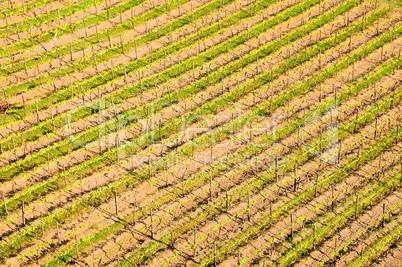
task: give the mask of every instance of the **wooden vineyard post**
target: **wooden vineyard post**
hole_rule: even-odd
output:
[[[194,257],[196,257],[196,229],[197,229],[195,225],[193,232],[193,243],[194,243],[193,247],[194,245],[193,250],[194,250],[193,253]]]
[[[25,227],[26,220],[25,217],[25,204],[23,200],[22,203],[22,208],[21,206],[22,210],[22,222]]]
[[[217,263],[216,262],[216,240],[214,240],[214,266],[216,267]]]
[[[152,170],[151,159],[149,155],[148,158],[148,163],[149,175],[149,179],[153,178],[152,177]]]
[[[356,196],[356,201],[355,205],[356,203],[355,208],[355,220],[357,220],[358,209],[358,205],[359,197],[357,193]]]
[[[195,82],[195,72],[194,61],[192,63],[193,75],[193,79]],[[165,70],[166,68],[166,63],[165,65]]]
[[[150,229],[151,237],[153,237],[153,229],[152,220],[153,222],[152,213],[152,207],[150,207]]]
[[[250,192],[248,189],[247,194],[247,218],[249,222],[250,220]]]
[[[114,191],[114,195],[115,205],[115,213],[117,217],[118,215],[118,206],[117,197],[117,193],[118,192]]]
[[[60,246],[60,234],[58,221],[56,221],[57,236],[57,241]]]
[[[123,56],[125,54],[124,49],[123,41],[122,34],[120,34],[120,39],[122,52]]]
[[[65,167],[63,167],[64,177],[65,186],[67,186],[66,176]]]
[[[291,212],[290,215],[290,223],[291,235],[292,240],[293,238],[293,216]]]
[[[83,23],[85,30],[85,37],[87,37],[88,36],[87,31],[86,23],[85,22],[85,18],[83,18]]]
[[[354,127],[353,133],[355,134],[356,132],[358,119],[359,113],[359,107],[357,107],[356,115]]]
[[[93,247],[92,250],[92,263],[93,261],[92,266],[95,267],[95,247]]]
[[[384,228],[385,220],[385,203],[383,203],[383,215],[381,225],[382,228]]]
[[[25,94],[21,94],[22,98],[22,100],[24,111],[24,117],[26,117],[26,109],[24,95]]]
[[[120,4],[120,23],[123,23],[122,14],[122,8]]]
[[[72,42],[70,42],[70,61],[73,61],[72,50]]]
[[[318,174],[317,172],[316,176],[315,191],[315,197],[317,197],[318,185],[318,177],[319,179]]]
[[[331,205],[331,209],[333,213],[334,211],[334,186],[332,186],[332,195],[331,200],[332,198]]]
[[[47,156],[47,168],[48,166],[47,170],[49,174],[50,172],[50,156],[48,151]]]
[[[250,130],[249,135],[250,135],[249,137],[250,141],[251,144],[252,140],[252,120],[250,120]]]
[[[212,179],[212,173],[210,173],[210,199],[212,202],[212,181],[213,177]]]
[[[170,231],[170,235],[171,247],[175,246],[174,245],[174,239],[173,234],[172,223],[171,221],[169,225]]]
[[[109,45],[109,49],[111,46],[111,42],[110,33],[109,29],[107,29],[107,33]]]
[[[181,15],[180,6],[180,0],[178,0],[178,7],[179,17]]]
[[[44,213],[40,212],[41,222],[40,221],[41,227],[41,231],[43,237],[44,234],[43,219],[43,214]]]
[[[334,243],[334,250],[336,253],[337,249],[337,238],[335,235],[334,241],[335,245]],[[336,260],[336,254],[335,256],[335,262]]]
[[[377,126],[378,122],[378,118],[376,115],[375,124],[374,135],[374,139],[376,139],[377,133]]]
[[[320,128],[320,140],[319,147],[319,151],[322,152],[322,128]]]
[[[138,55],[137,50],[138,52],[137,47],[137,39],[135,39],[135,51],[136,59],[138,59]]]
[[[270,215],[269,220],[269,225],[273,224],[272,223],[272,201],[270,201],[269,206],[269,211]]]
[[[226,211],[228,211],[229,207],[229,202],[228,189],[226,185],[225,195],[226,205]]]
[[[136,223],[136,210],[137,206],[136,199],[134,199],[133,208],[133,225],[137,224]]]
[[[314,225],[313,232],[313,250],[315,250],[316,242],[316,225]]]
[[[278,181],[278,158],[276,155],[275,160],[275,180],[277,184]]]
[[[162,141],[161,128],[161,120],[159,120],[159,139],[161,143]]]
[[[213,152],[212,141],[212,137],[211,135],[210,149],[210,154],[211,164],[212,166],[213,160]]]
[[[76,256],[78,259],[78,239],[76,234],[75,236],[75,248]]]
[[[7,203],[6,203],[4,194],[4,190],[2,188],[2,197],[5,209],[6,215],[8,215]]]
[[[39,123],[39,119],[38,108],[38,102],[36,99],[36,111],[37,123]]]
[[[295,163],[294,170],[294,175],[295,177],[294,182],[294,192],[296,192],[297,186],[297,163]]]
[[[167,85],[169,97],[170,105],[172,105],[171,92],[169,85],[168,87]],[[169,134],[168,133],[168,135],[169,135]]]

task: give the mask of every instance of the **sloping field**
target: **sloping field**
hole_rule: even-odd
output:
[[[351,266],[397,266],[402,263],[401,245],[402,219],[402,14],[400,1],[350,0],[79,0],[52,1],[32,0],[0,0],[0,84],[2,91],[0,102],[0,266]]]

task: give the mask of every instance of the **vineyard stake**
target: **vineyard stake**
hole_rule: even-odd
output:
[[[291,235],[292,240],[293,238],[293,216],[291,212],[290,215],[290,221]]]
[[[115,211],[117,217],[118,215],[118,206],[117,197],[117,193],[118,192],[114,191],[114,195],[115,205]]]
[[[269,225],[271,225],[272,221],[272,201],[270,201],[269,206],[269,210],[270,214],[269,219]]]
[[[8,215],[8,211],[7,206],[5,199],[4,192],[2,188],[2,197],[5,209],[6,214]]]
[[[247,205],[248,211],[247,218],[248,216],[248,221],[250,221],[250,192],[248,189],[247,194]]]
[[[216,267],[216,240],[214,240],[214,266]]]
[[[321,153],[322,149],[322,128],[320,128],[320,139],[319,150]]]
[[[193,247],[194,251],[194,257],[196,257],[196,225],[194,228],[193,235],[194,233],[193,239],[194,237],[194,249]]]
[[[78,259],[78,239],[76,234],[75,237],[75,245],[76,255]]]
[[[41,227],[42,237],[44,234],[43,219],[43,214],[41,210],[40,214],[41,220],[40,225],[41,223]]]
[[[170,229],[170,236],[171,246],[173,249],[174,243],[173,232],[172,227],[172,223],[171,221],[169,225]]]
[[[278,181],[278,158],[276,155],[275,160],[275,178],[277,184]]]
[[[82,170],[80,170],[80,177],[81,191],[81,195],[83,192],[83,188],[82,175]]]
[[[353,133],[355,134],[356,133],[358,118],[359,108],[357,108],[356,117],[354,127]]]
[[[226,205],[226,211],[228,211],[229,205],[229,204],[228,189],[226,185],[225,195]]]
[[[26,117],[26,109],[24,95],[25,94],[21,94],[22,98],[23,105],[24,111],[24,117]]]
[[[85,37],[89,36],[87,34],[87,29],[85,21],[85,18],[83,18],[83,22],[85,30]]]
[[[212,166],[213,160],[213,154],[212,139],[212,135],[211,137],[210,148],[210,152],[211,164]]]
[[[136,223],[136,210],[137,206],[136,201],[136,197],[134,200],[134,204],[133,207],[134,205],[133,216],[133,225],[137,224]]]
[[[149,155],[148,157],[148,162],[149,174],[149,178],[152,178],[152,170],[151,159]]]
[[[123,56],[125,54],[124,50],[123,41],[122,34],[120,34],[120,39],[122,52]]]
[[[313,250],[315,250],[316,244],[316,225],[314,225],[313,232]]]
[[[334,244],[335,242],[334,246],[334,250],[336,253],[337,249],[337,237],[334,238]],[[336,259],[336,254],[335,256],[335,261]]]
[[[150,227],[151,237],[153,237],[153,229],[152,220],[153,222],[152,217],[152,207],[150,207]]]
[[[294,192],[296,192],[297,184],[297,163],[295,163],[294,168],[294,173],[295,177],[294,184]]]
[[[57,235],[57,239],[59,246],[60,244],[60,236],[59,225],[58,221],[56,221]]]
[[[178,0],[178,7],[179,17],[181,15],[180,6],[180,0]]]
[[[357,193],[356,195],[356,199],[355,214],[355,220],[357,220],[358,209],[358,205],[359,197]]]
[[[210,173],[210,199],[212,202],[212,173]]]
[[[92,266],[95,267],[95,247],[93,247],[92,250],[92,255],[93,261]]]
[[[10,106],[9,104],[7,95],[5,90],[3,86],[3,91],[7,106],[8,109]]]
[[[136,60],[138,58],[137,49],[137,39],[135,39],[135,48]]]

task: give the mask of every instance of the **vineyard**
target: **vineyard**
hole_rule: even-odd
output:
[[[397,0],[130,0],[0,0],[0,194],[0,266],[375,266],[399,266],[402,261],[402,2]]]

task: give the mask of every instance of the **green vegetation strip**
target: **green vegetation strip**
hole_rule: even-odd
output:
[[[350,266],[370,266],[376,259],[380,259],[382,254],[389,252],[390,249],[397,247],[399,242],[402,231],[402,224],[398,224],[386,234],[384,234],[381,238],[377,239],[374,243],[364,249],[364,250],[359,257],[355,257]]]
[[[246,244],[251,240],[263,234],[265,230],[272,222],[276,222],[289,212],[288,211],[295,207],[299,206],[303,203],[307,203],[315,194],[315,186],[313,186],[293,198],[289,202],[273,212],[272,216],[266,215],[239,235],[228,241],[220,245],[216,252],[215,258],[218,263],[220,262],[229,256],[231,256],[236,249]],[[392,131],[389,135],[378,139],[377,143],[362,153],[359,162],[365,164],[369,161],[377,157],[395,143],[396,131]],[[357,158],[352,158],[340,168],[339,168],[333,173],[322,179],[318,182],[318,188],[321,190],[338,181],[349,173],[352,168],[353,170],[357,162]],[[200,263],[201,267],[210,264],[214,261],[214,257],[213,253],[211,253],[204,257]]]
[[[55,147],[49,147],[39,153],[37,153],[32,157],[22,161],[17,161],[13,164],[3,169],[1,173],[4,173],[3,179],[11,178],[19,173],[23,172],[26,168],[30,169],[39,164],[46,162],[48,159],[48,153],[53,150],[56,156],[60,156],[64,155],[69,151],[80,148],[80,145],[70,144],[69,140],[60,141],[61,146]],[[225,77],[231,74],[233,69],[240,69],[246,66],[255,60],[251,59],[256,55],[252,54],[243,59],[243,61],[237,60],[237,65],[231,66],[225,70],[224,75]],[[98,138],[99,129],[95,126],[89,133],[85,132],[80,134],[80,139],[85,135],[87,142],[94,141]],[[198,83],[189,86],[184,90],[188,91],[188,94],[195,93],[190,91],[195,87],[195,91],[202,91],[207,84],[205,77],[203,80]],[[146,110],[142,107],[137,107],[137,114],[134,109],[123,113],[120,115],[127,117],[134,115],[146,116]],[[265,53],[258,55],[262,58],[274,51],[276,47],[286,44],[287,40],[285,36],[277,44],[271,45],[270,49],[265,51]],[[166,102],[161,105],[163,106],[170,106],[170,96],[166,96],[159,102]],[[210,83],[217,83],[222,76],[215,75],[209,78]],[[292,40],[297,39],[303,31],[301,28],[299,31],[299,35],[292,36]],[[176,97],[185,97],[187,93],[180,92]],[[322,23],[315,21],[314,27],[318,27]],[[78,114],[87,114],[87,110],[81,110]],[[175,100],[175,96],[173,96],[173,102],[178,101],[178,99]],[[310,58],[316,54],[310,54]],[[51,129],[51,125],[46,125],[50,128]],[[25,168],[21,167],[25,164]],[[283,74],[284,69],[282,71]]]
[[[203,183],[208,180],[209,176],[209,173],[205,173],[198,178],[203,178],[197,182],[196,180],[186,181],[186,191],[188,191],[187,185],[191,188],[191,187],[196,186]],[[145,180],[148,176],[148,170],[143,170],[145,171],[140,173],[142,174],[136,173],[137,177],[139,175],[144,177]],[[143,254],[142,252],[137,255],[151,255],[156,251],[150,250],[152,251],[145,251]],[[246,155],[250,156],[254,155],[253,154],[252,148],[248,148],[249,151],[247,151]],[[171,195],[174,197],[176,197],[181,194],[179,189]],[[183,229],[192,229],[193,226],[187,227],[181,226],[178,228]],[[169,198],[166,196],[163,197],[163,201],[165,204],[165,201],[169,201]],[[158,242],[155,242],[155,246],[159,247],[160,245],[165,246]],[[167,236],[165,241],[162,240],[162,243],[171,239]],[[210,214],[212,214],[210,210],[203,215]],[[142,211],[142,214],[149,214],[145,211]],[[175,237],[177,237],[182,235],[183,233],[182,232]],[[219,170],[214,170],[214,172],[218,171],[217,175],[219,175]],[[156,204],[160,201],[156,201],[154,205],[160,206]],[[262,143],[264,144],[266,143],[265,139]],[[240,153],[239,151],[238,155],[242,155],[241,151]],[[291,169],[287,171],[292,171],[292,169]],[[63,260],[67,260],[64,257]],[[73,254],[73,249],[71,251]],[[122,220],[120,221],[124,221],[126,220]],[[107,232],[107,230],[104,231]]]
[[[396,174],[381,181],[371,180],[369,184],[372,184],[356,192],[359,196],[359,201],[357,209],[358,213],[361,213],[368,206],[375,205],[378,203],[395,189],[395,184],[400,184],[402,173],[396,173]],[[353,200],[357,197],[354,195],[350,195],[346,201],[350,203],[348,208],[344,211],[328,221],[327,220],[323,226],[317,227],[316,231],[315,240],[316,244],[319,244],[331,236],[335,232],[340,229],[346,227],[347,223],[350,223],[354,218],[356,210],[356,206]],[[284,253],[284,256],[274,261],[277,266],[288,266],[293,262],[297,261],[303,254],[308,254],[308,252],[312,251],[314,244],[314,238],[313,234],[311,234],[307,236],[304,236],[301,241],[291,244],[294,245]],[[372,190],[366,193],[367,187]],[[381,146],[381,144],[376,144],[376,146]],[[378,187],[373,186],[378,183]]]
[[[39,136],[50,133],[52,128],[46,123],[40,123],[41,126],[35,126],[37,127],[41,127],[44,129],[33,129],[22,137],[20,141],[16,139],[13,144],[10,136],[7,141],[3,142],[3,149],[7,149],[7,148],[15,145],[22,144],[22,139],[27,141],[32,140],[36,140]],[[229,46],[232,50],[236,45],[244,43],[245,35],[241,35],[242,38],[235,39],[235,42],[228,43],[226,48],[226,46],[223,45],[215,49],[215,53],[210,52],[212,51],[205,52],[198,57],[201,58],[216,58],[218,54],[224,53]],[[116,104],[123,103],[127,101],[128,94],[138,94],[143,91],[140,84],[130,89],[130,91],[125,90],[116,96],[114,102]],[[162,72],[164,78],[159,80],[156,76],[158,83],[168,79],[168,77],[174,77],[174,68],[169,68],[169,70],[165,72]],[[87,115],[87,112],[81,111],[73,116],[72,122]],[[195,67],[202,66],[203,63],[207,62],[206,59],[202,59],[193,61]],[[141,84],[146,84],[147,88],[155,81],[156,83],[155,77],[149,79],[142,82]],[[27,111],[28,113],[36,111],[36,105],[32,105],[27,107]],[[38,106],[40,110],[49,106],[49,104],[39,102]],[[190,69],[192,64],[191,60],[187,60],[184,69]],[[52,96],[46,99],[52,103],[60,100],[51,100]],[[275,22],[270,21],[269,25],[274,26]],[[59,119],[65,121],[66,117],[64,116]],[[343,11],[337,10],[341,12],[339,14],[346,12],[345,8]],[[307,27],[306,31],[309,32],[312,31]],[[348,8],[346,9],[352,8],[348,5],[344,6]],[[143,63],[144,66],[146,66],[146,59]],[[213,69],[212,72],[219,70],[220,69]],[[90,114],[92,109],[88,107]],[[84,84],[84,89],[88,85]],[[260,31],[262,27],[260,25],[259,29]],[[124,71],[123,73],[117,75],[124,75]],[[257,34],[251,33],[255,36]],[[101,85],[96,83],[97,86]],[[67,95],[72,95],[66,93]]]
[[[98,15],[92,16],[88,19],[85,19],[85,27],[83,22],[81,19],[78,23],[74,23],[71,28],[70,23],[53,28],[45,33],[44,35],[39,35],[34,39],[25,38],[27,41],[23,43],[18,43],[14,46],[0,49],[0,56],[3,57],[9,55],[10,51],[21,51],[48,41],[54,38],[57,31],[58,33],[58,37],[89,26],[108,21],[108,13],[110,18],[120,14],[120,7],[122,8],[122,12],[129,10],[133,7],[138,6],[146,2],[143,0],[133,0],[131,1],[125,1],[120,4],[109,8],[109,9]],[[118,27],[115,27],[110,30],[111,36],[113,36],[132,28],[132,20],[137,25],[145,24],[145,15],[148,19],[152,19],[164,14],[165,4],[164,2],[163,4],[150,10],[131,20],[119,24]],[[86,0],[73,8],[77,10],[84,10],[86,2],[93,4],[95,3],[92,1]],[[178,1],[171,0],[166,2],[170,10],[178,6]],[[82,41],[89,40],[86,38],[81,38],[74,40],[74,46],[83,47]],[[28,23],[21,25],[24,31],[29,30],[29,24]],[[97,43],[97,38],[90,38],[92,44]],[[55,59],[58,55],[53,52],[46,55],[48,56],[52,54]],[[182,5],[190,0],[182,0],[181,3]],[[58,17],[57,12],[52,14],[52,17]],[[73,14],[68,9],[66,14]],[[102,31],[104,40],[104,31]]]

